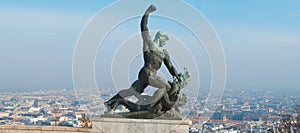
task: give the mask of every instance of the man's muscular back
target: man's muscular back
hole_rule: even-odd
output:
[[[144,58],[145,66],[143,66],[149,69],[154,69],[152,70],[157,71],[161,66],[165,56],[163,51],[157,50],[152,50],[148,51],[144,51]]]

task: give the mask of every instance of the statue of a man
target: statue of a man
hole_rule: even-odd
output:
[[[171,87],[170,85],[164,78],[157,75],[157,71],[161,66],[163,62],[172,76],[180,80],[180,77],[174,66],[172,64],[167,50],[162,48],[166,43],[169,39],[166,33],[160,31],[156,33],[154,40],[151,40],[151,37],[149,33],[148,26],[147,28],[149,14],[155,11],[156,7],[152,5],[147,9],[142,18],[140,26],[141,30],[141,33],[143,41],[143,51],[144,65],[139,72],[137,80],[133,83],[129,89],[122,90],[108,101],[104,103],[108,109],[108,113],[113,113],[116,108],[119,104],[118,100],[134,95],[136,97],[140,99],[145,88],[149,85],[158,89],[152,97],[143,98],[139,104],[147,104],[151,103],[155,104],[162,98]]]

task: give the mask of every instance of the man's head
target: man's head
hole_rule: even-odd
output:
[[[157,43],[155,44],[159,47],[163,47],[169,39],[168,35],[164,32],[160,31],[158,31],[155,36],[154,43]]]

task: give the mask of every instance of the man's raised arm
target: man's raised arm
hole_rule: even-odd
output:
[[[149,30],[147,26],[148,22],[148,18],[149,14],[155,11],[156,9],[157,8],[153,5],[150,5],[144,14],[142,18],[140,26],[141,26],[141,29],[143,41],[148,41],[150,38]]]

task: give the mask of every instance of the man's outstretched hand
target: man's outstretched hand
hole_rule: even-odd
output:
[[[156,8],[153,4],[149,6],[147,10],[149,13],[156,11]]]
[[[179,72],[178,77],[177,79],[180,84],[183,80],[183,75],[180,73]]]

